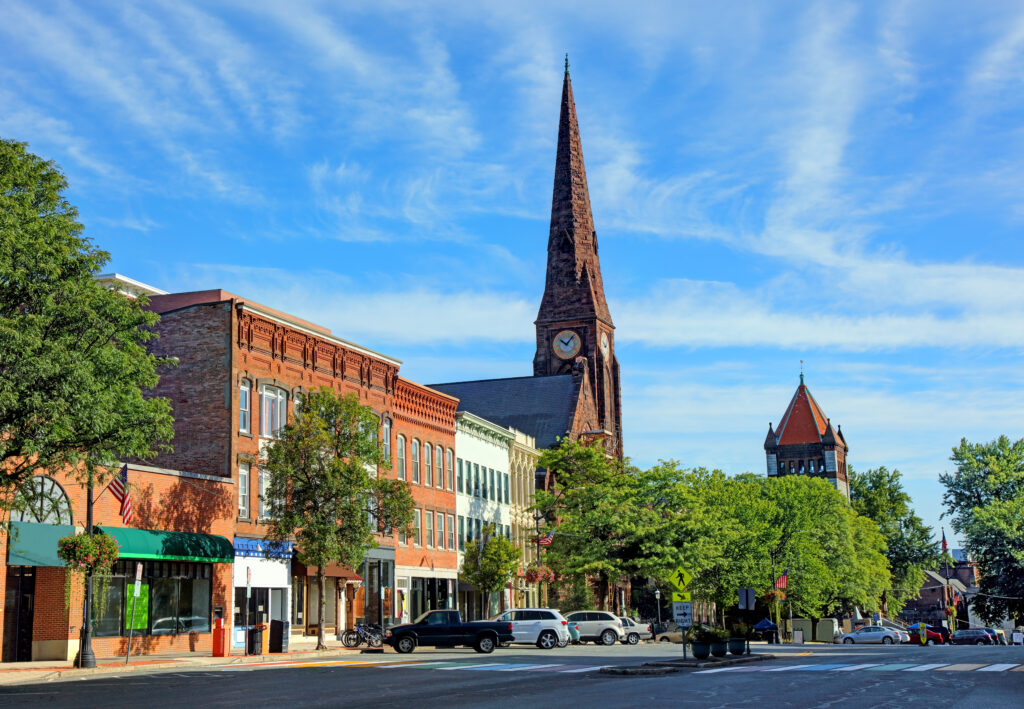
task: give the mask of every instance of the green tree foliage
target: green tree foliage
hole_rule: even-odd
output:
[[[946,488],[943,500],[952,519],[952,527],[964,538],[966,547],[978,564],[980,572],[980,593],[970,600],[974,609],[987,622],[994,623],[1009,615],[1024,624],[1024,439],[1011,442],[1005,435],[989,443],[975,444],[962,439],[951,458],[957,465],[956,472],[940,474],[940,480]]]
[[[471,584],[484,595],[484,607],[489,607],[490,595],[502,589],[516,572],[521,556],[520,550],[506,537],[494,534],[494,525],[486,525],[482,530],[482,540],[469,540],[465,545],[462,565],[459,572],[460,578]]]
[[[294,538],[298,556],[305,564],[317,567],[319,635],[317,649],[326,649],[323,620],[325,608],[325,567],[333,561],[350,568],[359,568],[368,550],[376,546],[374,534],[393,528],[408,528],[412,520],[413,503],[407,483],[378,475],[377,470],[390,464],[383,454],[377,435],[379,418],[353,394],[342,396],[324,387],[305,396],[298,406],[294,418],[267,449],[265,466],[268,476],[266,499],[270,519],[267,536],[270,540],[283,541]]]
[[[166,449],[174,433],[169,401],[143,395],[158,382],[157,368],[168,362],[155,358],[145,350],[159,316],[146,310],[146,298],[133,299],[100,286],[92,277],[107,264],[110,256],[84,237],[76,208],[65,199],[66,179],[56,166],[28,152],[23,143],[0,139],[0,459],[5,473],[0,479],[0,504],[9,506],[15,492],[38,468],[52,470],[73,466],[91,480],[106,473],[99,465],[128,458],[147,459]]]
[[[892,589],[886,592],[884,600],[889,614],[898,614],[908,601],[918,597],[920,588],[925,579],[924,569],[934,568],[940,561],[938,545],[932,538],[932,531],[911,508],[911,498],[903,489],[900,472],[882,467],[859,473],[850,468],[849,476],[852,504],[857,513],[874,521],[884,537],[887,549],[886,553],[892,574]]]

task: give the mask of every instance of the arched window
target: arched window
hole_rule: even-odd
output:
[[[418,439],[412,439],[411,443],[412,469],[412,482],[417,484],[421,482],[420,457],[420,443]]]
[[[424,484],[428,486],[433,486],[432,448],[431,444],[424,442],[423,451]]]
[[[453,457],[453,453],[452,449],[446,449],[445,462],[447,478],[447,482],[446,486],[448,490],[454,490],[454,480]]]
[[[396,441],[396,451],[397,475],[399,480],[406,480],[406,454],[405,449],[406,440],[404,436],[398,434]]]
[[[435,446],[435,467],[436,487],[443,489],[444,487],[444,475],[443,466],[444,462],[443,457],[443,451],[441,446]]]
[[[391,458],[391,422],[389,418],[383,416],[381,426],[382,434],[382,451],[385,457],[389,459]]]
[[[10,517],[12,521],[32,522],[36,523],[69,525],[73,523],[72,512],[68,495],[56,481],[46,475],[36,475],[19,489],[14,498]]]

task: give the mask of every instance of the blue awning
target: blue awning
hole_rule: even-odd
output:
[[[289,542],[277,542],[260,539],[242,538],[235,537],[233,542],[235,557],[251,557],[286,560],[293,558],[293,544]]]

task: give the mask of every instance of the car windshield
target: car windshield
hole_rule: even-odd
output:
[[[444,624],[446,620],[445,614],[432,611],[427,611],[417,618],[414,622],[417,623],[424,623],[432,625],[437,625]]]

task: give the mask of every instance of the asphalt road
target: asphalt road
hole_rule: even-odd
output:
[[[255,667],[236,666],[189,672],[129,673],[0,689],[0,707],[118,707],[122,706],[213,707],[291,706],[302,707],[443,707],[568,706],[635,707],[654,703],[675,707],[757,707],[763,709],[774,707],[967,707],[977,709],[1024,707],[1024,647],[807,646],[757,649],[777,654],[777,660],[706,671],[691,669],[663,676],[610,676],[597,671],[603,665],[626,665],[681,656],[680,646],[653,645],[602,647],[589,645],[545,652],[530,648],[509,648],[485,656],[469,650],[439,651],[421,649],[409,657],[392,654],[316,662],[300,661]]]

